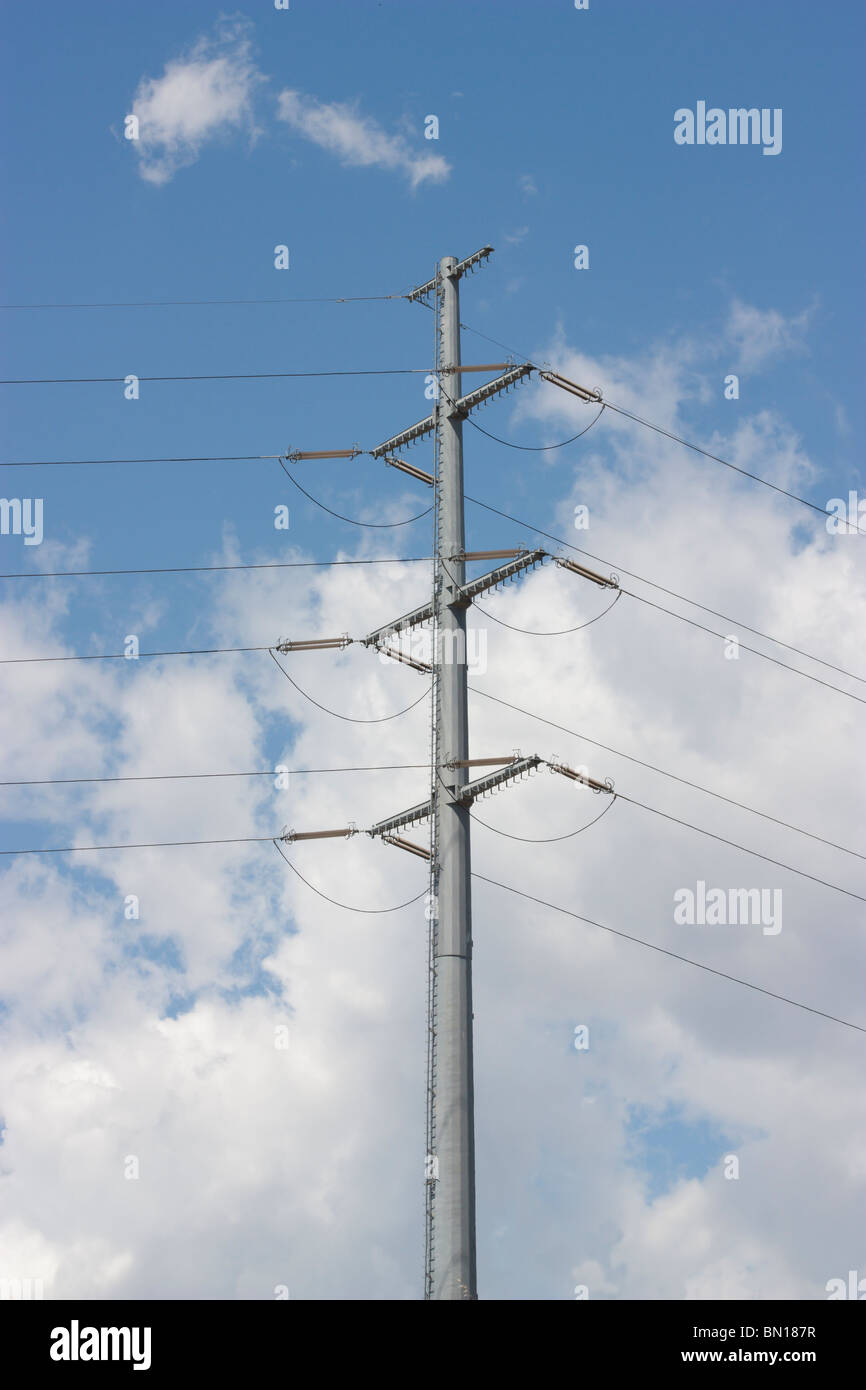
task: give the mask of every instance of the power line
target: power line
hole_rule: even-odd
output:
[[[331,898],[307,880],[287,857],[277,840],[273,840],[274,845],[288,866],[302,882],[318,896],[329,903],[346,911],[368,915],[380,915],[398,911],[418,901],[426,895],[426,889],[407,901],[392,907],[374,909],[350,906]]]
[[[761,484],[774,491],[793,500],[825,517],[831,515],[826,509],[771,482],[767,479],[738,466],[689,441],[684,438],[609,401],[604,403],[614,411],[701,455]],[[848,522],[850,527],[866,535],[866,529],[860,527],[854,522]]]
[[[689,822],[673,816],[619,792],[614,794],[610,788],[611,800],[605,810],[609,810],[616,800],[622,800],[635,806],[658,815],[676,824],[693,830],[715,840],[805,878],[866,903],[865,897],[782,862]],[[523,841],[527,843],[549,843],[570,838],[579,833],[587,826],[563,836],[545,838],[537,840],[508,834],[480,820],[473,812],[470,816],[490,830],[511,839]],[[602,812],[589,825],[595,824],[606,812]],[[441,777],[437,771],[437,776],[441,783]]]
[[[87,845],[55,848],[0,850],[0,856],[15,856],[25,854],[53,854],[149,848],[250,843],[261,843],[272,839],[271,835],[255,837],[236,837],[217,839],[186,840],[166,842],[148,842],[106,845]]]
[[[406,707],[390,715],[369,719],[362,719],[344,715],[321,704],[299,686],[295,680],[288,673],[271,650],[271,655],[276,664],[287,679],[302,696],[324,713],[346,722],[361,724],[374,724],[388,721],[401,716],[413,709],[430,694],[429,686],[419,698]]]
[[[203,374],[148,376],[134,374],[139,382],[164,382],[187,381],[290,379],[399,375],[416,374],[429,374],[429,368],[401,369],[352,369],[306,372],[294,371],[290,372]],[[87,378],[16,379],[0,379],[0,385],[37,384],[125,384],[126,378],[91,377]]]
[[[282,769],[272,768],[252,771],[157,774],[102,777],[90,777],[0,781],[0,787],[73,785],[181,780],[271,777],[277,775],[293,776],[399,770],[419,770],[428,768],[426,764],[365,765],[336,767]]]
[[[0,466],[14,467],[35,466],[66,466],[143,464],[169,462],[173,463],[247,461],[258,461],[278,459],[282,456],[278,454],[263,455],[231,456],[171,456],[135,458],[85,459],[70,460],[0,461]]]
[[[385,295],[324,297],[243,299],[211,299],[172,301],[160,300],[116,302],[39,303],[19,304],[0,304],[0,310],[73,309],[94,308],[169,307],[259,305],[311,303],[326,303],[335,304],[394,300],[407,298],[405,294],[386,294]]]
[[[862,902],[866,902],[866,897],[828,881],[770,857],[760,852],[738,843],[692,823],[678,818],[621,793],[617,793],[618,798],[635,806],[659,816],[676,824],[693,830],[717,841],[795,874],[832,889]]]
[[[428,1155],[434,1153],[443,1173],[426,1185],[428,1220],[428,1297],[475,1298],[473,1103],[472,1098],[471,914],[468,818],[460,813],[459,796],[472,763],[494,760],[470,759],[465,713],[466,669],[465,648],[451,664],[434,662],[432,684],[434,727],[431,762],[438,779],[441,758],[454,773],[449,796],[442,796],[432,780],[429,807],[433,825],[430,854],[431,889],[444,906],[442,932],[436,914],[429,915],[429,1090]],[[432,607],[435,630],[465,637],[465,607],[460,606],[459,587],[465,583],[461,425],[455,410],[439,407],[432,417],[437,436],[435,580]],[[439,262],[434,280],[412,292],[411,299],[435,289],[437,333],[436,370],[444,363],[460,364],[458,281],[462,274],[485,258],[492,248],[485,246],[464,262],[448,256]],[[284,852],[284,837],[247,837],[258,843],[268,838],[304,886],[342,910],[366,913],[397,912],[424,897],[423,892],[407,902],[381,909],[355,908],[328,897],[300,874]],[[492,381],[465,398],[466,411],[506,386]],[[474,789],[496,785],[519,773],[501,767],[472,784]],[[429,419],[394,437],[409,441],[429,431]],[[269,647],[272,660],[305,698],[325,710],[299,687],[277,658],[278,647]],[[453,556],[459,592],[449,591],[442,581]],[[371,828],[372,836],[412,818],[411,812]],[[245,377],[139,378],[144,381],[250,379]],[[310,831],[297,838],[355,834],[354,826],[344,831]],[[341,647],[347,639],[326,639],[296,645]],[[335,372],[255,374],[261,376],[349,375]],[[507,374],[506,381],[525,375],[530,369],[522,364]],[[392,842],[426,855],[421,847],[391,836]],[[222,566],[210,568],[302,567],[296,561],[293,565]],[[239,840],[171,842],[165,844],[243,843]],[[532,899],[507,885],[485,878],[485,882]],[[544,906],[588,922],[577,914],[533,899]],[[138,848],[145,846],[81,846],[85,849]],[[522,767],[539,762],[535,757],[518,761]],[[384,721],[349,719],[353,723],[376,723]],[[384,375],[388,372],[364,372],[350,375]],[[608,813],[615,796],[596,819]],[[530,562],[520,557],[514,569]],[[785,1000],[816,1014],[820,1011]],[[770,991],[736,980],[769,995]]]
[[[866,704],[866,699],[860,697],[818,677],[803,671],[746,644],[738,641],[739,647],[792,673],[819,684],[857,702]],[[623,588],[619,587],[617,595],[624,594],[705,632],[723,641],[728,640],[725,634],[721,634],[683,615]],[[572,629],[564,630],[560,632],[540,633],[514,627],[511,629],[528,635],[551,636],[577,631],[606,615],[618,600],[615,600],[597,617]],[[506,627],[512,626],[488,613],[488,617]],[[474,599],[473,605],[481,611],[486,612]]]
[[[803,678],[807,679],[857,702],[866,704],[866,699],[860,697],[814,675],[798,669],[766,653],[760,651],[738,640],[738,647]],[[629,596],[644,604],[686,623],[721,640],[727,640],[726,635],[718,633],[693,619],[678,613],[630,591],[622,590]]]
[[[122,653],[82,655],[45,656],[21,658],[0,658],[0,664],[17,664],[52,663],[80,661],[129,660],[142,658],[187,655],[235,653],[266,651],[270,650],[269,646],[248,646],[213,649],[181,649],[152,652],[139,652],[136,658],[131,658]]]
[[[342,560],[331,560],[300,562],[269,562],[253,564],[243,564],[125,569],[94,571],[40,572],[0,573],[0,579],[38,579],[62,577],[84,577],[173,573],[196,573],[207,572],[320,567],[415,563],[422,562],[429,563],[430,556]]]
[[[50,854],[107,851],[148,848],[179,847],[224,844],[253,843],[262,843],[270,839],[279,850],[279,843],[270,836],[258,836],[256,837],[235,837],[215,839],[204,839],[163,842],[145,842],[105,845],[72,846],[64,847],[32,848],[9,850],[0,850],[0,856],[15,856],[27,854]],[[412,902],[418,901],[425,893],[421,893],[407,902],[388,909],[365,909],[348,907],[344,904],[335,902],[336,906],[342,907],[346,910],[363,912],[367,911],[384,912],[396,911]],[[832,888],[837,886],[816,878],[814,881],[821,883]],[[618,793],[616,798],[628,801],[632,799]],[[565,909],[558,909],[553,904],[544,903],[543,905],[565,912]],[[642,806],[642,809],[651,810],[656,809],[645,806],[635,801],[635,805]],[[303,880],[314,892],[321,892],[312,885]],[[598,816],[590,825],[596,823],[602,816]],[[735,845],[734,848],[743,849],[743,846]],[[687,826],[688,822],[676,822]],[[506,887],[508,885],[498,884],[495,886]],[[471,876],[484,878],[480,875],[474,874]],[[847,894],[853,897],[860,897],[855,894]],[[700,829],[699,827],[688,826],[693,829]],[[711,832],[702,831],[700,833],[711,834]],[[786,865],[779,865],[784,868],[791,868]],[[667,819],[677,819],[666,815]],[[837,891],[846,892],[848,890],[840,889]],[[747,853],[756,853],[747,849]],[[517,893],[521,890],[509,890]],[[769,862],[778,863],[778,861],[770,860]],[[623,933],[614,933],[618,935],[626,935]],[[495,880],[484,880],[493,883]],[[811,878],[811,874],[803,876]],[[329,903],[335,901],[328,898]],[[725,841],[725,843],[731,844],[733,842]],[[766,856],[759,855],[758,857],[765,858]],[[593,922],[592,925],[602,925]],[[628,938],[638,941],[638,938]],[[650,944],[641,941],[640,944]],[[588,829],[589,825],[581,828]],[[664,954],[673,954],[668,951]],[[507,838],[520,838],[511,836]],[[711,836],[715,838],[722,838],[717,836]],[[525,894],[519,894],[523,896],[530,896]],[[537,899],[531,899],[535,901],[542,901]],[[294,869],[288,860],[286,861]],[[568,914],[575,916],[579,914]],[[581,918],[580,920],[591,920]],[[327,896],[321,893],[320,896]],[[611,808],[607,806],[606,810]],[[694,964],[696,962],[687,962]],[[658,814],[665,815],[660,812]],[[492,829],[494,827],[486,827]],[[506,832],[498,832],[503,834]],[[859,900],[866,901],[866,899]],[[791,871],[800,872],[795,870]],[[745,983],[740,981],[736,982]]]
[[[540,452],[549,451],[561,448],[574,442],[590,430],[600,419],[606,405],[602,403],[601,407],[594,419],[585,428],[569,438],[551,445],[543,446],[526,446],[517,444],[494,435],[484,429],[468,416],[467,419],[472,426],[491,440],[510,448],[523,451],[534,452]]]
[[[14,460],[0,461],[0,466],[16,467],[31,466],[63,466],[114,465],[152,463],[230,462],[241,461],[246,462],[270,460],[281,460],[285,456],[278,454],[266,455],[222,456],[168,456],[133,458],[87,459],[67,460],[38,460],[28,461]],[[556,445],[542,446],[543,450],[562,447],[581,436],[577,435]],[[527,450],[530,446],[520,446],[504,440],[496,440],[510,447]],[[476,428],[482,428],[469,419]],[[352,520],[348,518],[338,517],[342,520]],[[427,515],[426,511],[418,515]],[[310,497],[315,503],[317,499]]]
[[[622,566],[616,566],[621,572],[688,604],[734,624],[738,627],[861,683],[866,683],[866,679],[741,621],[653,581]],[[164,462],[235,461],[282,460],[282,455],[164,457],[133,459],[10,461],[2,466],[74,466],[86,464],[122,464]],[[467,500],[516,524],[527,526],[536,534],[554,541],[574,551],[605,564],[612,563],[545,530],[468,495]],[[429,514],[430,508],[404,521],[393,523],[368,523],[344,516],[328,508],[304,489],[290,473],[286,470],[296,487],[313,503],[337,518],[350,524],[372,528],[401,526]],[[175,567],[170,570],[139,570],[72,572],[58,572],[41,575],[32,573],[0,575],[1,578],[64,577],[71,575],[176,572],[183,572],[186,567]],[[528,635],[563,635],[578,628],[545,634],[514,628]],[[661,611],[687,622],[687,618],[657,604]],[[207,568],[249,568],[246,566],[229,567],[187,567],[195,570]],[[772,659],[750,647],[745,649],[768,660]],[[646,603],[650,601],[628,591],[633,598]],[[722,639],[723,635],[704,628],[708,633]],[[488,614],[494,621],[508,627],[503,621]],[[839,691],[839,687],[829,686],[829,688]],[[810,678],[807,673],[797,672]]]
[[[485,334],[465,323],[461,323],[461,328],[486,341],[501,348],[513,356],[521,358],[526,361],[531,361],[529,355],[521,353],[505,344]]]
[[[266,769],[248,772],[198,773],[105,777],[94,777],[5,781],[0,782],[0,786],[58,785],[96,783],[178,780],[193,780],[205,778],[218,778],[273,776],[275,769]],[[859,898],[859,895],[851,893],[847,890],[829,882],[806,873],[780,861],[775,860],[752,849],[729,840],[693,823],[672,816],[656,808],[640,802],[622,793],[617,793],[613,799],[619,798],[640,808],[651,812],[682,826],[689,828],[737,849],[763,859],[777,866],[811,879],[819,884],[833,888],[850,896]],[[402,765],[362,766],[353,767],[286,770],[286,775],[303,775],[314,773],[398,770],[418,770],[427,764],[404,764]],[[485,822],[473,812],[473,819],[475,819],[488,830],[514,840],[520,840],[530,843],[550,843],[571,838],[596,823],[600,816],[587,825],[565,835],[538,839],[511,835]],[[739,802],[731,802],[731,798],[721,797],[722,799],[782,826],[817,840],[822,843],[841,850],[861,859],[866,857],[858,852],[836,845],[829,841],[769,816]],[[385,722],[384,720],[362,721],[354,720],[321,706],[296,684],[280,665],[280,668],[299,692],[325,712],[350,722]],[[715,796],[719,795],[693,783],[686,784]],[[397,713],[404,713],[417,705],[424,696],[422,695],[416,703]],[[620,750],[610,749],[608,750],[617,754]],[[384,717],[390,720],[398,715]],[[470,687],[476,693],[484,693]],[[674,774],[662,773],[668,777]],[[528,715],[529,711],[519,711]],[[575,733],[574,736],[585,737]],[[685,779],[675,778],[681,782]],[[613,804],[612,800],[606,810]],[[640,764],[647,767],[652,765]],[[498,697],[487,696],[493,699]],[[663,771],[653,768],[654,771]],[[619,754],[626,757],[629,755]]]
[[[858,676],[815,655],[763,632],[647,578],[620,565],[615,565],[618,571],[668,595],[711,614],[819,664],[823,665],[861,683],[866,683],[866,678]],[[613,566],[614,562],[605,559],[536,526],[525,519],[505,512],[479,499],[467,495],[466,500],[517,525],[526,527],[536,534],[605,565]]]
[[[472,692],[644,768],[693,789],[834,849],[860,859],[866,859],[866,855],[780,819],[726,795],[608,745],[476,687],[470,686]],[[126,659],[121,653],[107,655],[13,658],[0,659],[0,664],[20,664],[88,660]],[[271,651],[270,646],[216,649],[195,649],[139,653],[139,657],[203,654],[223,652],[244,652]],[[291,678],[278,662],[283,673],[303,696],[324,712],[351,722],[359,722],[319,704]],[[113,778],[47,779],[62,782],[96,781],[160,780],[155,778]],[[219,777],[267,775],[263,773],[215,773],[211,774],[177,774],[178,777],[207,776]],[[8,782],[0,785],[36,785],[44,783]],[[340,769],[311,769],[307,771],[336,771]],[[420,765],[393,765],[394,769],[400,766],[421,768]],[[416,706],[411,705],[401,714]]]
[[[394,522],[372,523],[350,518],[331,509],[304,489],[291,472],[286,468],[282,456],[279,460],[281,467],[289,479],[300,492],[318,507],[332,516],[344,522],[360,527],[371,529],[389,529],[410,524],[428,515],[433,509],[432,505],[415,515],[399,521]]]
[[[620,750],[493,695],[476,687],[470,686],[472,692],[513,710],[658,774],[748,812],[777,825],[857,858],[866,859],[866,855],[763,812],[747,804],[626,753]],[[122,653],[110,654],[15,658],[0,658],[0,664],[23,664],[51,662],[128,659]],[[270,651],[270,646],[257,646],[216,649],[185,649],[138,653],[140,658],[185,655]],[[359,722],[319,704],[293,680],[278,661],[283,673],[303,696],[324,712],[351,722]],[[90,778],[86,779],[56,779],[66,781],[157,780],[148,778],[137,779],[131,778],[105,779]],[[255,773],[227,773],[223,774],[189,774],[189,776],[216,776],[266,775]],[[35,785],[40,783],[0,783],[0,785]],[[409,768],[423,765],[404,765]],[[416,706],[410,705],[403,713]]]
[[[754,627],[655,582],[622,566],[616,566],[621,572],[667,594],[735,625],[740,628],[859,682],[866,683],[866,679]],[[68,466],[170,462],[231,461],[261,461],[277,459],[282,462],[282,454],[241,456],[168,456],[134,459],[7,461],[1,466]],[[467,495],[467,500],[516,524],[529,527],[534,533],[554,541],[574,551],[605,564],[613,563],[530,523]],[[333,511],[305,490],[290,473],[286,470],[296,487],[313,503],[335,517],[350,524],[376,529],[401,526],[429,514],[429,508],[404,521],[393,523],[372,523],[362,522]],[[139,570],[72,572],[58,572],[42,575],[33,573],[0,575],[1,578],[66,577],[70,575],[183,572],[185,567],[175,567],[169,570]],[[514,628],[528,635],[562,635],[578,628],[545,634]],[[660,610],[687,621],[683,616],[659,606]],[[629,593],[631,597],[649,603],[634,593]],[[508,627],[503,621],[488,615],[494,621]],[[766,655],[747,647],[746,649],[760,656]],[[188,567],[195,569],[228,567]],[[244,565],[230,568],[249,568]],[[723,635],[710,633],[718,638]],[[828,686],[838,691],[838,687]]]
[[[672,440],[697,453],[763,485],[768,488],[797,502],[825,517],[831,515],[826,509],[771,482],[767,479],[740,467],[672,432],[606,399],[604,406]],[[529,356],[465,324],[460,324],[463,328],[481,338],[528,362],[533,361]],[[854,530],[866,535],[866,529],[850,521],[846,524]],[[537,364],[531,362],[536,371],[544,370]]]
[[[866,855],[831,841],[718,792],[645,761],[538,714],[471,685],[467,688],[474,693],[523,715],[658,774],[778,825],[857,858],[866,859]]]
[[[125,575],[136,575],[170,573],[196,573],[267,569],[272,568],[299,568],[346,565],[356,565],[429,562],[430,557],[393,557],[389,559],[369,559],[293,562],[269,562],[254,564],[241,564],[202,566],[162,567],[135,569],[124,569],[92,571],[40,572],[36,571],[28,572],[0,573],[0,579],[38,579],[64,577],[105,577]],[[866,700],[806,672],[801,671],[783,662],[744,643],[738,643],[742,648],[792,673],[819,684],[857,702],[866,704]],[[724,634],[720,634],[673,610],[668,609],[628,590],[620,591],[642,603],[655,608],[677,619],[706,632],[721,640],[726,640]],[[561,635],[568,631],[577,631],[581,627],[591,625],[587,623],[570,630],[562,630],[562,632],[538,633],[515,628],[516,631],[522,631],[528,635],[550,636]],[[806,657],[826,665],[831,664],[804,652],[800,652]],[[839,671],[852,679],[860,681],[863,679],[837,667]],[[488,613],[487,616],[506,627],[510,625]],[[165,652],[158,655],[185,654],[181,652]],[[548,535],[548,533],[537,530],[537,534]],[[57,659],[90,659],[88,658],[56,658]],[[362,525],[374,525],[370,523],[354,523]],[[773,637],[766,637],[766,640],[775,641]],[[248,650],[242,648],[225,650]],[[574,550],[578,552],[579,548],[571,546]],[[418,520],[417,516],[408,520]],[[608,610],[598,616],[603,617]],[[477,499],[466,498],[472,502]],[[54,658],[42,658],[47,661]],[[687,603],[692,600],[682,599]],[[567,541],[559,543],[568,545]],[[477,503],[486,507],[485,503]],[[555,540],[559,538],[550,537]],[[581,551],[579,553],[590,553]]]
[[[861,1032],[866,1032],[866,1028],[738,978],[626,933],[617,930],[577,913],[480,874],[473,872],[472,877],[510,892],[536,904],[594,926],[609,933],[643,946],[776,999]],[[289,866],[304,883],[321,897],[327,897],[306,880],[285,856],[277,841],[270,836],[257,836],[159,842],[144,842],[115,845],[97,845],[34,849],[0,850],[0,855],[6,856],[124,850],[135,849],[249,843],[263,843],[270,839]],[[348,911],[375,914],[398,911],[425,896],[424,891],[405,903],[383,909],[367,909],[348,906],[329,898],[325,900]]]
[[[568,629],[552,631],[541,631],[524,629],[505,622],[505,621],[496,617],[483,605],[476,599],[471,600],[477,609],[494,622],[515,632],[525,635],[547,637],[572,634],[582,630],[598,621],[609,613],[619,600],[624,591],[618,588],[616,595],[612,601],[602,612],[586,622]]]
[[[596,927],[611,934],[662,954],[795,1007],[866,1034],[865,1027],[813,1007],[699,962],[645,940],[613,928],[565,908],[473,871],[472,877],[502,889],[536,904]]]
[[[400,910],[425,896],[425,891],[402,904],[382,909],[368,909],[348,906],[329,898],[304,878],[285,856],[277,841],[269,836],[258,836],[161,842],[143,842],[131,844],[77,846],[35,849],[0,850],[0,855],[6,856],[124,850],[135,849],[249,843],[263,843],[270,839],[294,873],[313,891],[331,903],[345,910],[376,915]],[[480,874],[473,872],[472,877],[510,892],[536,904],[561,913],[653,950],[771,997],[861,1032],[866,1032],[866,1028],[715,969],[644,940],[614,929],[582,915]]]
[[[470,812],[471,819],[493,833],[508,839],[524,843],[539,844],[557,843],[573,838],[587,830],[600,821],[612,808],[617,798],[617,794],[612,794],[607,806],[593,820],[573,831],[559,836],[538,838],[518,836],[494,827],[480,818],[474,811]]]
[[[31,466],[64,466],[113,465],[151,463],[231,462],[240,461],[246,462],[270,460],[281,460],[285,456],[277,453],[266,455],[222,456],[168,456],[133,458],[85,459],[69,460],[38,460],[28,461],[14,460],[0,461],[0,466],[16,467]],[[544,446],[544,448],[556,448],[574,441],[567,440],[558,445]],[[513,448],[527,448],[528,446],[508,445]],[[506,445],[509,441],[497,440]]]

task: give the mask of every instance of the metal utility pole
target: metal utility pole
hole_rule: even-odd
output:
[[[433,594],[424,604],[357,639],[347,637],[281,640],[270,653],[343,648],[355,640],[432,678],[431,785],[428,799],[374,824],[365,833],[429,861],[427,1117],[425,1300],[477,1300],[476,1266],[470,819],[472,802],[544,766],[597,792],[612,793],[612,785],[536,755],[469,757],[467,678],[467,609],[479,596],[517,578],[548,560],[604,588],[618,588],[618,581],[540,549],[465,550],[462,425],[468,415],[539,370],[531,363],[466,364],[461,362],[459,280],[486,260],[493,248],[486,245],[465,260],[443,257],[433,278],[405,296],[434,308],[436,397],[431,414],[368,451],[371,456],[434,488],[435,520]],[[392,643],[411,629],[433,623],[431,664],[410,656]],[[435,470],[431,475],[398,455],[431,434],[435,442]],[[360,448],[287,453],[286,462],[356,457]],[[358,834],[351,826],[336,831],[283,832],[275,844]],[[546,370],[539,375],[586,401],[600,401],[600,395]],[[503,373],[463,396],[462,373],[496,371]],[[401,832],[428,820],[431,826],[430,850],[406,839]],[[483,560],[506,561],[467,583],[465,564]],[[481,766],[498,769],[469,781],[469,768]]]
[[[442,382],[436,410],[437,454],[434,658],[433,834],[428,1082],[428,1298],[445,1300],[477,1298],[476,1272],[470,827],[468,805],[459,798],[468,776],[466,605],[461,593],[465,580],[464,498],[460,360],[459,275],[457,258],[445,256],[439,263],[436,292],[437,326],[437,381]]]

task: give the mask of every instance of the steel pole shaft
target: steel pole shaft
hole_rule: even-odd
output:
[[[438,832],[438,917],[434,939],[436,1072],[433,1096],[433,1128],[438,1162],[432,1200],[432,1299],[476,1299],[474,1109],[471,962],[470,826],[468,809],[459,803],[459,791],[468,778],[467,768],[445,765],[468,760],[466,605],[456,602],[458,589],[465,581],[462,420],[453,403],[462,396],[460,372],[443,373],[438,404],[439,463],[438,610],[439,674],[437,800]],[[440,366],[453,367],[460,364],[459,279],[455,257],[440,260]]]

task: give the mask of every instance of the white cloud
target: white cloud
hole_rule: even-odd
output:
[[[293,90],[284,90],[279,97],[279,117],[296,132],[337,156],[346,167],[376,167],[398,171],[406,175],[413,189],[424,181],[443,182],[450,174],[450,166],[443,156],[431,152],[417,153],[402,134],[388,134],[375,120],[360,113],[356,106],[343,103],[324,103],[309,95]]]
[[[838,434],[844,438],[848,437],[851,432],[851,426],[849,417],[843,404],[837,401],[833,403],[833,411],[835,424]]]
[[[385,917],[355,917],[317,898],[264,843],[4,861],[3,1014],[0,1277],[44,1278],[46,1296],[269,1298],[285,1282],[293,1299],[417,1298],[420,1287],[426,953],[422,904]],[[864,1188],[861,1036],[476,881],[474,916],[481,1297],[570,1299],[579,1281],[597,1298],[823,1297],[825,1281],[855,1267]],[[846,845],[863,817],[863,787],[850,772],[857,735],[852,702],[746,654],[727,662],[717,641],[623,597],[610,617],[568,637],[530,638],[491,621],[547,632],[588,621],[609,601],[577,577],[548,565],[470,612],[469,622],[487,627],[489,671],[471,683],[600,741]],[[794,506],[607,412],[597,430],[555,455],[558,503],[549,516],[521,457],[488,500],[610,560],[856,670],[866,584],[860,554],[817,527],[807,542],[793,537]],[[472,848],[475,871],[814,1007],[863,1023],[861,917],[850,900],[620,802],[600,824],[562,844],[522,845],[476,823]],[[275,715],[288,731],[278,759],[296,768],[424,761],[427,706],[382,726],[344,725],[305,702],[262,655],[161,660],[119,674],[110,662],[9,668],[2,711],[9,778],[260,768]],[[269,779],[3,789],[5,814],[41,826],[40,843],[183,839],[346,824],[365,825],[426,795],[424,771],[298,777],[283,793]],[[520,747],[614,776],[619,791],[859,892],[850,858],[473,694],[470,706],[473,757]],[[424,566],[292,571],[293,633],[363,632],[425,598]],[[546,349],[566,374],[683,433],[695,352],[691,345],[633,359],[582,357],[563,335]],[[366,908],[403,902],[427,886],[415,859],[361,837],[289,848],[303,875],[333,897]],[[288,657],[294,678],[325,706],[366,717],[403,708],[423,690],[423,678],[354,648]],[[716,1128],[741,1160],[741,1178],[726,1182],[716,1150],[651,1196],[648,1165],[631,1151],[627,1117],[633,1105]],[[222,646],[272,641],[286,622],[285,572],[216,578],[196,632]],[[784,886],[784,928],[779,937],[673,925],[673,891],[700,878],[715,884]],[[599,800],[584,788],[545,775],[478,806],[479,820],[520,837],[562,836],[598,814]],[[67,594],[60,582],[38,581],[41,594],[6,605],[1,647],[13,653],[63,651]],[[786,479],[812,468],[786,420],[740,416],[717,450]],[[523,411],[552,440],[586,423],[590,410],[553,387],[528,388]],[[571,528],[576,503],[591,505],[590,532]],[[577,1022],[592,1030],[587,1054],[570,1046]],[[141,921],[122,918],[127,893],[141,897]],[[289,1024],[289,1051],[273,1048],[274,1026]],[[141,1157],[140,1179],[123,1179],[128,1154]],[[118,723],[116,740],[100,737],[106,709]],[[501,545],[529,537],[501,522]],[[473,430],[467,443],[478,465],[485,445]]]
[[[531,174],[522,174],[518,180],[518,185],[522,193],[527,197],[536,195],[538,191],[534,178]]]
[[[137,153],[141,177],[157,186],[169,182],[178,170],[194,163],[207,143],[244,131],[252,141],[262,133],[256,123],[253,103],[257,89],[267,81],[253,58],[252,27],[248,20],[222,20],[213,34],[200,37],[186,54],[167,63],[162,77],[141,79],[130,109],[139,122],[138,139],[132,142]],[[315,97],[293,90],[284,90],[278,98],[278,117],[295,132],[337,156],[345,166],[385,168],[406,175],[413,189],[425,182],[443,182],[452,168],[444,157],[428,149],[415,149],[404,133],[388,133],[371,117],[362,115],[355,104],[319,102]]]
[[[144,180],[159,185],[167,183],[179,169],[195,162],[206,142],[243,130],[253,139],[258,134],[253,115],[253,98],[257,87],[264,81],[253,60],[250,27],[246,21],[223,21],[213,35],[200,37],[186,55],[168,62],[161,78],[142,78],[130,109],[139,121],[139,139],[133,143],[140,161],[138,170]]]
[[[728,316],[725,333],[726,340],[738,353],[736,365],[742,371],[758,370],[783,355],[804,351],[804,336],[813,313],[813,309],[806,309],[796,316],[786,317],[775,309],[761,310],[738,300],[733,303]]]

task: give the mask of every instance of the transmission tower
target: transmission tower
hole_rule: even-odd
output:
[[[413,611],[372,631],[359,641],[431,676],[431,778],[429,799],[370,827],[366,833],[429,861],[427,1035],[427,1106],[425,1300],[477,1300],[475,1199],[470,808],[475,799],[545,766],[599,792],[611,792],[611,785],[535,755],[470,758],[468,733],[467,610],[475,598],[549,559],[602,587],[617,587],[617,582],[541,549],[465,550],[462,425],[469,413],[538,370],[531,363],[462,364],[458,282],[485,261],[494,248],[486,246],[466,259],[441,258],[434,277],[406,297],[429,305],[435,312],[434,399],[432,414],[369,451],[372,456],[434,488],[434,566],[432,599]],[[401,635],[423,624],[432,626],[431,661],[423,662],[400,647]],[[434,472],[430,475],[397,454],[431,434],[434,440]],[[279,642],[278,652],[346,647],[354,639],[347,637]],[[354,458],[360,449],[288,453],[285,460]],[[333,831],[283,832],[285,842],[356,834],[354,827]],[[503,373],[463,396],[462,374],[494,370]],[[429,850],[398,833],[425,820],[430,824]],[[544,378],[589,401],[600,397],[553,373],[543,372]],[[467,583],[467,561],[502,560],[506,562]],[[470,781],[470,769],[481,765],[497,769]]]

